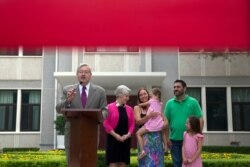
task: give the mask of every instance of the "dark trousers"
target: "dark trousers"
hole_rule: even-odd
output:
[[[170,147],[171,153],[171,154],[173,162],[173,166],[176,167],[182,167],[182,147],[183,141],[181,140],[171,140],[172,144],[171,149]]]

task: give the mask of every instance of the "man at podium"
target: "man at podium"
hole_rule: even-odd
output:
[[[61,109],[65,108],[78,109],[101,109],[107,106],[106,94],[104,88],[101,87],[97,85],[91,83],[92,73],[91,67],[87,64],[82,64],[77,68],[76,75],[76,76],[79,82],[75,84],[63,87],[63,93],[60,102],[56,105],[56,109],[58,113],[61,113]],[[66,120],[65,131],[65,147],[67,164],[69,167],[70,149],[70,122]]]

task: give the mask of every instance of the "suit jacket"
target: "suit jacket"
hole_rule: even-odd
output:
[[[56,109],[58,113],[61,113],[61,109],[64,108],[68,108],[81,109],[83,108],[82,105],[80,92],[79,87],[79,82],[78,84],[70,85],[63,88],[63,94],[60,102],[56,105]],[[86,109],[101,109],[105,107],[106,107],[107,103],[105,91],[103,88],[97,85],[90,83],[89,91],[87,101],[85,108]],[[65,135],[64,133],[65,139],[65,147],[69,147],[70,126],[70,121],[66,121],[65,128]],[[76,94],[72,102],[69,104],[66,103],[67,95],[67,91],[73,87],[76,89]]]
[[[103,125],[104,126],[107,133],[109,133],[113,130],[114,130],[117,125],[119,118],[119,113],[117,105],[116,107],[116,102],[115,102],[108,105],[108,115],[107,119],[104,120]],[[134,114],[133,110],[130,106],[126,105],[125,104],[126,111],[128,118],[128,133],[129,131],[131,135],[132,134],[134,130],[135,126]]]

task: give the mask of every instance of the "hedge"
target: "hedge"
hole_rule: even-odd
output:
[[[54,150],[50,151],[45,151],[47,152],[37,151],[32,152],[30,151],[16,152],[12,152],[0,154],[0,166],[3,167],[60,167],[66,167],[66,161],[65,152],[61,150]],[[203,166],[206,167],[233,167],[237,166],[242,167],[250,167],[250,155],[248,154],[225,153],[210,153],[202,152],[203,162]],[[105,151],[98,151],[98,162],[97,167],[105,167]],[[131,150],[131,162],[130,167],[137,167],[137,163],[138,163],[137,159],[136,150]],[[170,155],[164,157],[164,162],[166,167],[172,167],[172,161]]]
[[[33,151],[38,151],[41,149],[39,148],[32,147],[30,148],[3,148],[3,153],[14,152],[21,152],[30,151],[35,152]]]
[[[33,152],[29,151],[23,151],[22,149],[22,152],[11,152],[0,154],[0,166],[3,167],[66,167],[66,165],[65,152],[56,150],[54,151],[39,152],[37,151]]]
[[[245,146],[239,146],[241,147],[235,146],[237,147],[231,146],[203,146],[202,151],[206,152],[217,153],[233,153],[246,154],[250,154],[250,147],[248,146],[249,147]]]

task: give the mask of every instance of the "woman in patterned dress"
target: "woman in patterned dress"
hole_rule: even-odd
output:
[[[147,155],[143,158],[139,160],[138,161],[138,166],[141,167],[164,167],[164,146],[161,131],[157,132],[154,132],[145,134],[143,138],[144,142],[144,149],[147,153]],[[134,107],[135,119],[137,125],[139,125],[139,128],[151,118],[157,116],[158,113],[154,112],[153,112],[148,115],[146,115],[148,108],[149,107],[139,107],[138,105]],[[137,94],[138,102],[139,103],[144,103],[148,101],[149,99],[149,95],[148,91],[144,88],[140,88]],[[137,151],[140,152],[140,150]]]

